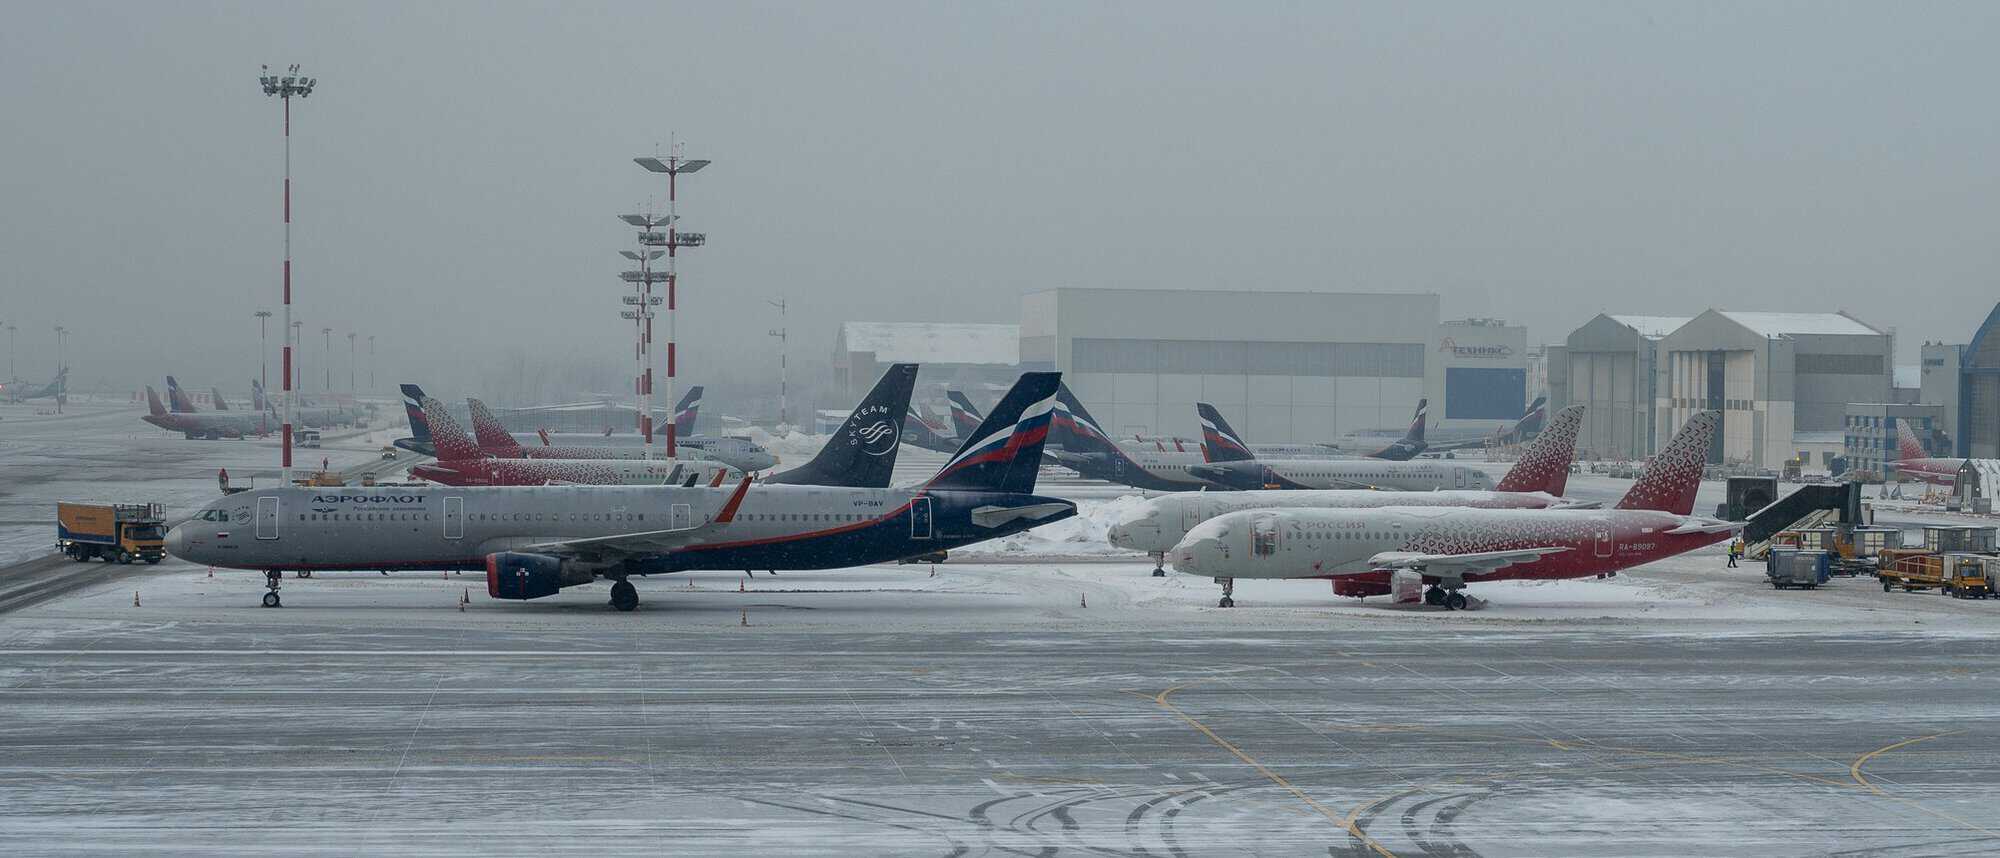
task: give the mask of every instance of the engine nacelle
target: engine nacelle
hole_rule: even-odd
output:
[[[540,598],[556,594],[561,588],[589,583],[595,579],[594,573],[574,562],[550,555],[519,552],[501,552],[488,555],[486,563],[488,592],[490,598],[524,600]]]

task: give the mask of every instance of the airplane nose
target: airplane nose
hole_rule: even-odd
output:
[[[1131,543],[1129,532],[1126,526],[1122,523],[1113,525],[1107,529],[1107,541],[1114,546],[1129,549],[1134,547]]]
[[[184,554],[186,539],[186,525],[178,525],[170,528],[163,541],[166,552],[175,557],[185,559]]]
[[[1170,561],[1176,571],[1186,574],[1201,575],[1199,558],[1202,554],[1201,547],[1209,540],[1203,540],[1190,543],[1183,543],[1175,547],[1171,554]]]

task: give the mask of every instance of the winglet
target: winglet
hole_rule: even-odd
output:
[[[751,485],[751,478],[746,474],[738,484],[735,490],[714,519],[714,523],[727,523],[732,522],[746,495]]]

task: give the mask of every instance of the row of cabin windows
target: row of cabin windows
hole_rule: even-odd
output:
[[[784,514],[745,514],[737,517],[746,521],[816,522],[820,523],[843,522],[854,522],[870,520],[870,516],[858,514],[838,514],[816,513],[811,514],[788,513]]]
[[[1390,532],[1358,531],[1338,531],[1334,532],[1320,531],[1305,531],[1293,538],[1319,541],[1331,540],[1388,539],[1397,535]]]
[[[335,514],[311,513],[298,515],[298,521],[429,521],[433,517],[428,513],[341,513]]]
[[[535,522],[562,522],[563,518],[561,513],[472,513],[467,516],[468,520],[484,522],[491,521]],[[645,513],[612,512],[608,513],[577,513],[573,512],[568,514],[568,522],[587,521],[645,521]]]

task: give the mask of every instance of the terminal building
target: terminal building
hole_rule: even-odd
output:
[[[1657,438],[1665,438],[1696,410],[1717,409],[1723,417],[1709,460],[1718,463],[1743,463],[1773,470],[1802,452],[1795,445],[1796,433],[1839,433],[1845,430],[1848,404],[1890,402],[1893,336],[1845,314],[1744,312],[1708,310],[1661,338],[1655,347],[1663,374],[1655,404]]]

